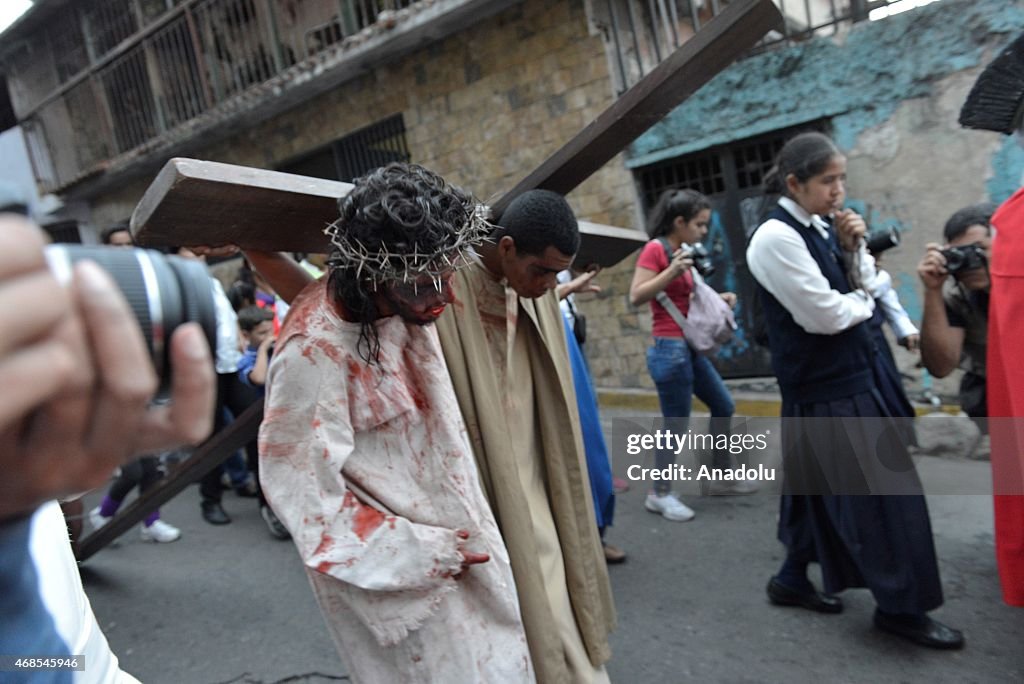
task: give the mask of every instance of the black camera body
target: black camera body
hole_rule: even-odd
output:
[[[693,266],[702,277],[706,279],[712,275],[715,271],[715,267],[711,260],[710,255],[706,247],[701,243],[697,243],[690,245],[684,243],[681,247],[684,255],[690,257],[693,261]]]
[[[45,251],[49,266],[59,282],[69,283],[74,263],[87,259],[96,263],[111,276],[129,305],[143,335],[155,371],[160,379],[160,395],[166,394],[170,390],[171,372],[170,338],[175,329],[186,322],[199,322],[212,351],[216,349],[217,316],[210,279],[204,263],[173,256],[167,256],[154,250],[135,248],[88,246],[67,244],[48,245]]]
[[[982,247],[977,244],[970,244],[951,248],[940,251],[946,261],[946,268],[949,274],[952,275],[985,267],[987,263],[987,258]]]
[[[898,246],[900,242],[900,234],[894,227],[886,230],[880,230],[869,236],[866,242],[866,247],[869,252],[874,255],[880,254],[891,248]]]

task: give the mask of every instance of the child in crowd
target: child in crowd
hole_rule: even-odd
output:
[[[275,338],[274,323],[274,314],[270,309],[253,306],[248,306],[238,311],[238,322],[240,333],[245,349],[238,366],[238,376],[241,382],[255,389],[262,400],[264,394],[267,372]],[[272,535],[280,539],[289,539],[290,535],[268,504],[260,488],[258,496],[261,515]]]
[[[264,388],[269,360],[275,338],[273,321],[274,317],[272,310],[255,306],[242,308],[238,313],[238,324],[245,349],[238,365],[239,380],[256,389],[261,397],[264,393]]]

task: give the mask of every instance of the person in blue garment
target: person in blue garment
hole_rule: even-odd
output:
[[[569,271],[559,272],[557,291],[561,303],[570,303],[572,307],[562,307],[563,319],[565,323],[567,343],[588,470],[598,529],[600,534],[606,562],[610,564],[624,563],[627,555],[619,548],[604,541],[606,531],[613,523],[615,504],[615,494],[610,459],[601,426],[596,394],[585,357],[579,339],[579,335],[566,309],[575,310],[575,303],[570,300],[579,292],[596,292],[601,289],[592,282],[597,270],[592,268],[574,278]]]

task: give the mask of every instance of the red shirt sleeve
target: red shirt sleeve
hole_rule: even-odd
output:
[[[659,273],[668,267],[668,259],[663,246],[658,240],[650,240],[642,250],[637,262],[637,266],[645,268],[656,273]]]

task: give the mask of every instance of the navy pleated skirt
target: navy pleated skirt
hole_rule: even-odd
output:
[[[906,394],[895,360],[881,324],[882,315],[878,306],[869,324],[876,349],[873,377],[879,393],[890,415],[897,418],[900,431],[907,445],[916,445],[917,441],[912,419],[917,415]]]
[[[877,390],[831,401],[804,403],[783,400],[782,418],[813,419],[805,421],[783,420],[783,444],[788,492],[781,500],[778,536],[793,558],[822,565],[825,592],[834,593],[848,588],[865,587],[871,591],[879,607],[885,612],[919,614],[940,606],[943,598],[927,506],[911,460],[901,439],[887,433],[885,417],[893,415]],[[879,476],[898,483],[891,491],[912,492],[888,495],[857,495],[848,492],[879,491]],[[802,485],[789,487],[790,476],[806,478]],[[808,494],[809,490],[831,492],[824,494]]]

